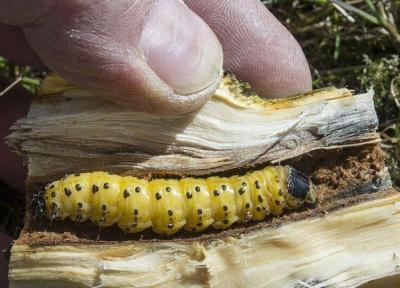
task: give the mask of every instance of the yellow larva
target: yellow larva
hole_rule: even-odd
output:
[[[288,166],[269,166],[263,169],[249,172],[242,176],[195,178],[145,180],[130,176],[123,177],[103,172],[95,172],[70,175],[61,180],[49,184],[46,188],[44,197],[48,216],[52,219],[62,220],[68,217],[74,221],[79,222],[89,220],[99,226],[110,226],[116,223],[120,228],[129,233],[136,233],[151,227],[156,233],[169,235],[177,232],[181,229],[194,232],[202,231],[211,226],[216,229],[226,229],[236,222],[243,223],[253,220],[260,221],[270,214],[275,215],[281,215],[284,209],[289,210],[295,210],[304,203],[316,203],[316,195],[312,184],[303,174]]]

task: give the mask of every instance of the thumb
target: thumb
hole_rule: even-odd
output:
[[[154,112],[186,112],[197,108],[215,91],[221,78],[223,57],[221,45],[209,26],[180,0],[137,1],[125,0],[104,1],[90,0],[86,1],[74,0],[58,1],[38,0],[6,0],[0,2],[0,23],[21,25],[28,41],[43,63],[72,83],[117,103],[135,110]],[[7,10],[18,9],[19,13]],[[17,15],[24,15],[23,19]]]

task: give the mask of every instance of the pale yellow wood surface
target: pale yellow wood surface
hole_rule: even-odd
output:
[[[281,99],[282,103],[263,100],[267,106],[259,107],[260,100],[253,103],[252,97],[239,101],[246,107],[238,107],[229,88],[217,90],[215,97],[211,98],[201,109],[192,113],[179,115],[157,115],[129,111],[103,99],[82,97],[67,99],[59,95],[46,97],[33,102],[27,117],[18,121],[12,128],[12,133],[9,137],[9,142],[18,151],[27,157],[29,183],[46,183],[71,173],[96,171],[100,168],[117,174],[158,173],[172,175],[211,175],[215,173],[271,162],[272,164],[317,150],[324,150],[378,143],[381,137],[376,132],[378,121],[374,106],[373,92],[353,96],[347,89],[330,89],[313,92],[306,96],[293,100]]]
[[[265,229],[249,233],[239,238],[228,238],[205,243],[195,242],[164,241],[150,242],[136,241],[102,244],[91,244],[32,247],[24,245],[15,245],[12,250],[10,271],[11,287],[175,287],[179,286],[192,287],[356,287],[375,279],[396,279],[392,276],[400,276],[400,193],[386,198],[367,202],[321,217],[296,222],[274,229]]]

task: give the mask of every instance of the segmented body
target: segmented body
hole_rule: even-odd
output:
[[[282,215],[284,208],[292,210],[297,208],[310,198],[311,190],[309,180],[290,167],[274,166],[269,166],[261,170],[249,172],[242,176],[198,178],[166,179],[145,180],[130,176],[120,176],[103,172],[95,172],[70,175],[61,180],[53,182],[46,187],[45,198],[47,213],[50,218],[62,220],[68,217],[74,221],[79,222],[89,220],[99,226],[110,226],[116,223],[120,228],[129,233],[136,233],[151,227],[157,233],[170,235],[182,229],[195,232],[204,230],[211,226],[217,229],[226,229],[236,222],[243,223],[253,220],[260,221],[270,214],[275,215]],[[296,192],[296,185],[302,189],[301,193]]]

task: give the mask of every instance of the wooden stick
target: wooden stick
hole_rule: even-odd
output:
[[[191,241],[134,241],[93,244],[76,244],[50,245],[34,247],[18,243],[12,248],[10,272],[11,287],[174,287],[179,286],[202,287],[354,287],[375,279],[400,276],[400,193],[394,192],[391,196],[340,210],[324,217],[314,218],[292,223],[275,229],[264,229],[248,233],[238,238],[230,237],[209,242]]]

